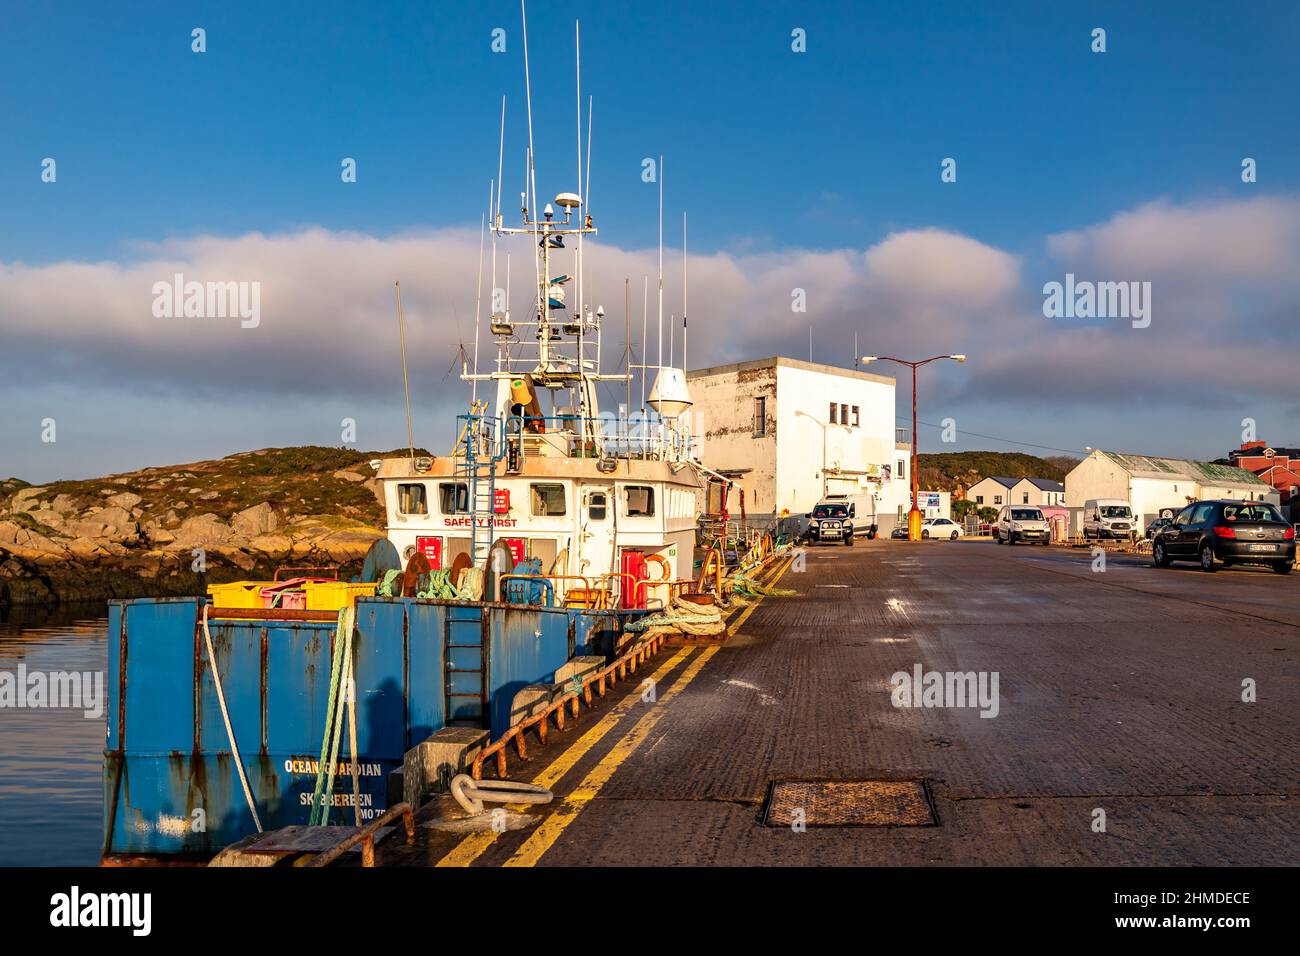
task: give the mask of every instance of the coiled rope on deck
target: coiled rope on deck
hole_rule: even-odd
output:
[[[719,609],[714,605],[702,605],[674,597],[669,609],[648,615],[628,624],[626,630],[633,633],[645,632],[648,637],[663,632],[675,631],[698,636],[714,636],[725,633],[725,625],[722,621]]]
[[[472,567],[462,569],[455,584],[451,583],[451,570],[436,570],[428,572],[424,587],[416,591],[415,598],[471,602],[481,600],[484,588],[484,576],[482,568]],[[396,586],[404,573],[399,570],[388,570],[378,584],[376,591],[377,596],[392,597]]]

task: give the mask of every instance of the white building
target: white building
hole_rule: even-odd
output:
[[[1095,450],[1066,475],[1065,486],[1066,506],[1081,509],[1088,500],[1110,498],[1128,501],[1143,528],[1158,516],[1162,509],[1179,509],[1196,500],[1227,498],[1279,502],[1279,493],[1256,475],[1237,467],[1197,461],[1127,455]]]
[[[690,371],[687,375],[692,398],[692,431],[700,442],[700,458],[706,466],[735,482],[728,510],[739,514],[739,493],[743,492],[746,515],[756,517],[806,514],[825,494],[874,495],[882,531],[892,530],[897,515],[910,507],[910,450],[905,429],[895,428],[895,380],[891,377],[781,357],[772,358]]]
[[[1061,482],[1043,478],[999,476],[989,476],[971,485],[967,492],[967,499],[982,507],[1000,507],[1004,504],[1046,506],[1064,505],[1065,489]]]

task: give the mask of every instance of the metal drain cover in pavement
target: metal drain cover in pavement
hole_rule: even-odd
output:
[[[809,827],[858,826],[931,826],[937,823],[924,785],[922,781],[869,780],[865,781],[772,781],[763,823],[769,827],[789,827],[798,821]]]

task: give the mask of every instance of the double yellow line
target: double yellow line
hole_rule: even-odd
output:
[[[636,751],[664,715],[665,705],[686,688],[720,648],[716,645],[703,649],[670,688],[610,750],[584,778],[535,829],[524,843],[503,865],[513,867],[527,867],[535,865],[591,800],[595,798],[624,761]],[[530,781],[550,789],[560,780],[641,701],[641,695],[633,692],[617,704],[580,738]],[[435,865],[440,867],[469,866],[497,841],[500,833],[490,830],[469,834]],[[694,651],[693,646],[680,649],[648,678],[655,687]],[[761,598],[742,610],[733,630],[738,629],[761,602]],[[768,579],[775,584],[793,562],[793,555]]]

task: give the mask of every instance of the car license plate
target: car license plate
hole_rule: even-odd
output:
[[[1270,552],[1275,550],[1275,545],[1269,544],[1250,544],[1250,551],[1255,552]]]

